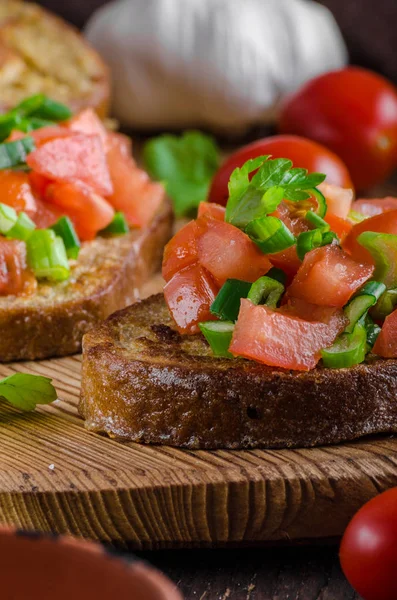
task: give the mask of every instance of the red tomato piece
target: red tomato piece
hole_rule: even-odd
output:
[[[327,212],[324,219],[330,226],[332,231],[333,231],[338,235],[339,239],[343,242],[351,230],[353,226],[351,222],[346,219],[344,219],[333,214]]]
[[[242,299],[240,311],[229,350],[233,355],[255,360],[266,365],[288,369],[307,371],[315,367],[321,356],[321,350],[331,345],[337,336],[344,328],[343,320],[331,319],[327,322],[307,321],[280,311],[271,309],[263,305],[255,305],[246,299]]]
[[[80,181],[91,187],[97,193],[103,195],[111,195],[113,190],[105,155],[100,138],[96,136],[88,136],[81,134],[74,134],[65,138],[57,138],[47,142],[32,152],[27,157],[27,163],[36,172],[52,180],[69,182]]]
[[[164,296],[171,314],[177,326],[178,331],[183,334],[193,334],[199,332],[198,322],[213,320],[216,318],[210,313],[210,307],[214,300],[218,292],[218,288],[211,276],[204,268],[197,264],[193,264],[177,272],[168,282],[164,288]]]
[[[344,69],[323,74],[311,80],[286,100],[280,114],[279,125],[281,132],[305,136],[322,144],[337,154],[347,165],[356,188],[362,190],[384,180],[396,168],[397,156],[397,91],[393,84],[378,74],[356,67],[349,67]]]
[[[29,174],[29,181],[32,188],[35,194],[41,198],[45,198],[46,190],[49,184],[54,183],[49,179],[32,170]]]
[[[373,352],[378,355],[387,358],[397,358],[397,310],[395,310],[385,318],[381,331],[377,338],[373,348]]]
[[[0,170],[0,202],[12,207],[18,212],[23,211],[27,212],[30,215],[34,215],[36,208],[36,202],[31,187],[28,173],[20,171],[6,170]]]
[[[112,220],[114,216],[114,210],[110,204],[102,197],[97,194],[89,187],[80,182],[70,183],[58,182],[50,185],[47,189],[46,198],[48,202],[62,210],[62,213],[70,217],[74,224],[78,235],[81,240],[85,241],[94,239],[97,233],[108,225]]]
[[[373,266],[358,263],[338,246],[328,245],[313,250],[307,253],[297,274],[288,289],[288,296],[301,299],[316,305],[342,307],[348,302],[350,298],[371,276],[374,270]]]
[[[263,155],[270,155],[274,158],[289,158],[295,167],[305,168],[310,172],[319,172],[327,174],[327,182],[346,188],[352,188],[353,184],[346,166],[338,156],[324,146],[303,137],[284,135],[279,135],[271,137],[264,138],[244,146],[232,154],[223,164],[215,175],[210,190],[208,200],[222,205],[226,204],[228,197],[228,184],[231,174],[235,168],[240,167],[248,160]]]
[[[98,116],[92,108],[87,108],[72,117],[67,124],[67,128],[72,131],[90,136],[97,135],[101,140],[104,148],[106,148],[107,142],[107,130]]]
[[[198,229],[196,221],[191,221],[179,230],[167,244],[164,250],[162,269],[163,278],[168,282],[178,271],[197,262],[198,258],[197,249],[197,241]]]
[[[131,157],[126,156],[122,146],[113,140],[111,147],[108,151],[107,156],[107,160],[113,188],[113,193],[109,196],[108,200],[117,211],[123,212],[129,224],[135,226],[141,227],[147,225],[152,219],[154,215],[159,208],[164,198],[164,189],[162,185],[151,181],[147,173],[139,168],[137,166]]]
[[[225,221],[225,215],[226,209],[222,206],[214,203],[204,202],[200,202],[198,210],[198,218],[205,215],[221,221]]]
[[[327,204],[327,215],[332,214],[341,218],[345,219],[349,214],[353,200],[354,194],[352,189],[344,188],[323,182],[318,187],[325,197]]]
[[[327,306],[321,306],[309,303],[304,300],[297,298],[289,298],[286,304],[282,306],[279,310],[285,314],[297,317],[306,321],[313,321],[325,323],[332,323],[336,319],[338,322],[338,327],[344,328],[349,323],[348,319],[340,308]]]
[[[197,241],[198,257],[200,264],[208,270],[220,287],[228,278],[233,278],[253,282],[268,271],[272,266],[269,260],[246,234],[231,224],[210,218],[203,217],[198,220],[199,236]]]
[[[355,260],[367,262],[372,265],[373,260],[369,252],[357,242],[357,238],[363,231],[369,231],[382,233],[397,234],[397,210],[393,210],[388,212],[371,217],[354,225],[349,234],[344,241],[343,246],[352,256]]]
[[[44,202],[40,199],[36,199],[36,204],[37,208],[35,214],[31,217],[34,222],[38,228],[43,229],[50,227],[58,221],[65,213],[59,208],[53,205],[48,202]]]
[[[370,217],[380,214],[391,211],[397,211],[397,198],[393,197],[387,197],[380,199],[360,199],[354,202],[352,206],[352,210],[360,214]]]
[[[40,128],[27,133],[17,130],[13,130],[7,141],[15,141],[23,138],[27,136],[33,137],[35,142],[36,146],[40,146],[47,142],[56,138],[65,137],[69,137],[73,135],[73,133],[64,127],[60,125],[52,125]]]
[[[21,294],[24,290],[28,281],[27,275],[26,252],[26,247],[25,243],[17,240],[7,240],[0,237],[0,296]]]
[[[273,266],[283,270],[290,278],[294,277],[301,265],[302,264],[297,254],[296,245],[295,245],[285,250],[274,254],[267,255]]]
[[[345,575],[357,592],[366,600],[395,600],[397,595],[396,560],[397,534],[397,488],[393,488],[370,500],[358,511],[349,524],[344,534],[340,549],[340,562]]]
[[[131,157],[132,153],[133,144],[131,138],[126,135],[116,132],[109,131],[107,134],[107,140],[106,145],[107,151],[116,145],[123,156],[127,157]]]

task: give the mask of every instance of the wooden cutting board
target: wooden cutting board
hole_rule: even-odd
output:
[[[79,393],[81,357],[76,356],[44,361],[0,365],[0,378],[19,371],[51,376],[59,394],[59,400],[30,414],[23,414],[0,402],[0,524],[13,524],[20,528],[71,534],[105,541],[128,542],[134,549],[247,544],[283,540],[315,539],[340,535],[354,512],[367,500],[379,492],[397,484],[397,440],[383,437],[337,446],[313,449],[233,451],[185,451],[172,448],[120,443],[86,431],[77,412]],[[146,287],[146,294],[157,290],[161,282],[158,277]]]

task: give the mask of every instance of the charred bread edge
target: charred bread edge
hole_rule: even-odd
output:
[[[98,284],[94,292],[85,297],[80,297],[75,301],[67,301],[42,307],[34,306],[34,295],[31,303],[22,309],[0,311],[0,361],[27,360],[69,355],[80,351],[83,334],[114,311],[123,307],[137,299],[140,287],[160,266],[164,246],[172,234],[173,217],[170,203],[165,201],[149,226],[143,230],[141,234],[131,241],[131,248],[119,269],[114,271],[114,276],[104,284],[98,271]]]
[[[297,372],[271,368],[254,362],[238,359],[232,362],[207,356],[190,356],[183,352],[178,354],[178,334],[169,336],[168,346],[163,340],[157,345],[147,341],[147,351],[136,355],[121,350],[114,333],[126,327],[133,329],[134,313],[144,307],[148,316],[148,329],[152,328],[156,314],[164,314],[159,307],[164,303],[162,295],[157,295],[113,315],[98,328],[85,336],[83,343],[83,369],[80,411],[88,429],[107,433],[111,436],[136,442],[174,445],[193,449],[242,448],[268,447],[273,448],[322,445],[351,440],[368,434],[397,432],[397,360],[369,358],[369,362],[347,369],[332,370],[319,367],[309,372]]]

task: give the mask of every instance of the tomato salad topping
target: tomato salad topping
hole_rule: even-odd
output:
[[[326,175],[293,167],[291,160],[262,156],[249,160],[230,175],[227,207],[212,203],[201,203],[197,218],[183,227],[166,246],[163,259],[164,296],[180,334],[203,333],[216,357],[243,357],[274,367],[305,371],[315,368],[318,363],[327,368],[351,367],[364,361],[369,352],[388,357],[397,357],[397,311],[393,312],[397,302],[397,198],[373,201],[361,200],[354,202],[352,191],[323,183]]]
[[[67,280],[70,275],[70,261],[78,258],[81,242],[93,240],[97,235],[117,235],[127,233],[131,227],[143,227],[150,221],[160,205],[163,195],[163,185],[151,181],[146,173],[137,167],[132,157],[130,140],[121,134],[108,131],[91,108],[73,116],[68,108],[40,94],[25,100],[8,113],[0,116],[0,296],[32,293],[40,280],[55,282]]]

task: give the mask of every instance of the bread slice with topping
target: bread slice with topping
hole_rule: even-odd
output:
[[[351,440],[367,434],[397,432],[397,360],[383,359],[367,356],[366,362],[351,368],[329,369],[318,367],[308,372],[289,371],[270,367],[249,360],[215,358],[202,335],[181,336],[176,330],[162,295],[156,295],[112,315],[103,324],[86,334],[83,341],[83,370],[80,411],[86,422],[87,429],[130,441],[171,445],[189,448],[236,448],[313,446]]]
[[[72,267],[69,280],[57,283],[39,283],[36,293],[26,296],[0,296],[0,361],[35,359],[72,354],[80,350],[83,334],[113,312],[133,302],[138,298],[140,285],[160,266],[163,248],[171,235],[173,218],[170,204],[165,198],[160,209],[147,227],[133,230],[127,234],[110,238],[98,237],[92,241],[83,243],[78,259]]]

